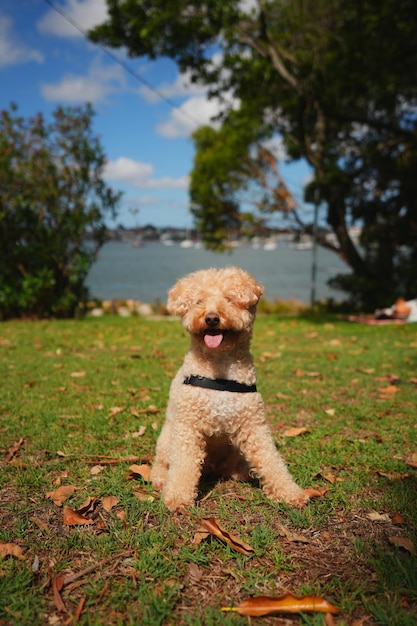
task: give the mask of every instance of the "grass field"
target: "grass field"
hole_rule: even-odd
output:
[[[171,624],[203,625],[260,623],[265,625],[326,624],[408,626],[417,624],[417,325],[372,327],[333,319],[284,319],[272,316],[258,316],[252,346],[258,371],[258,388],[263,394],[274,436],[294,476],[302,486],[325,490],[302,511],[268,501],[258,486],[229,482],[202,486],[202,499],[189,515],[169,514],[145,478],[163,418],[170,382],[189,343],[178,321],[110,317],[75,321],[9,322],[0,324],[0,625],[144,625]],[[288,593],[323,597],[341,609],[337,615],[308,613],[247,618],[220,608],[237,605],[245,598],[262,595],[278,596]],[[254,550],[250,555],[241,554],[214,536],[199,536],[199,519],[212,517]]]

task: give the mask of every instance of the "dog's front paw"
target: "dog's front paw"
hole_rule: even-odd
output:
[[[171,512],[177,512],[186,509],[190,508],[194,503],[194,499],[188,500],[183,499],[185,498],[177,497],[171,497],[163,494],[162,498],[165,505]]]
[[[289,504],[298,508],[302,508],[303,507],[307,504],[310,499],[310,494],[309,494],[307,489],[300,489],[300,493],[294,498],[287,501],[285,501]]]
[[[164,487],[166,480],[167,472],[167,468],[159,466],[153,466],[150,475],[150,480],[153,486],[156,491],[162,491]]]
[[[294,484],[283,490],[282,484],[279,488],[275,486],[271,488],[271,486],[264,485],[264,490],[268,497],[276,502],[283,502],[292,506],[298,507],[302,507],[306,505],[310,498],[308,491],[303,489],[294,483]]]

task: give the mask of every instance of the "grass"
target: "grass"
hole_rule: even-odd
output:
[[[128,478],[132,455],[138,462],[151,460],[164,413],[169,385],[189,342],[177,321],[110,317],[74,321],[8,322],[0,325],[0,544],[18,545],[23,553],[0,559],[0,625],[129,624],[239,625],[247,623],[247,618],[219,611],[252,595],[317,594],[340,606],[341,613],[333,618],[336,624],[381,624],[405,626],[417,623],[417,472],[406,463],[417,453],[416,393],[417,389],[417,334],[415,325],[370,327],[332,319],[281,318],[272,315],[258,317],[253,342],[259,385],[274,435],[295,478],[304,486],[328,487],[325,497],[315,499],[302,511],[268,501],[256,486],[226,482],[205,488],[204,497],[192,513],[198,517],[215,517],[225,528],[255,548],[254,557],[243,556],[213,537],[193,545],[198,523],[191,517],[168,514],[150,485],[138,478]],[[62,484],[76,487],[65,504],[76,510],[90,497],[95,499],[91,514],[95,524],[70,526],[63,523],[63,509],[45,496]],[[323,614],[258,618],[262,624],[324,624]],[[119,503],[108,512],[101,504],[103,496],[115,496]],[[307,429],[305,433],[291,438],[284,432],[294,427]],[[106,454],[117,462],[106,465]],[[59,588],[63,576],[71,577]]]

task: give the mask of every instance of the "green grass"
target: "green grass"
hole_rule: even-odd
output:
[[[178,321],[110,317],[75,321],[9,322],[0,325],[0,542],[20,545],[24,558],[8,557],[0,560],[0,625],[74,624],[209,625],[247,624],[247,618],[219,611],[222,606],[231,606],[252,595],[309,594],[324,596],[342,609],[334,622],[340,625],[367,618],[366,624],[409,625],[417,623],[417,557],[409,551],[417,547],[417,474],[407,463],[417,451],[417,325],[370,327],[330,318],[281,319],[273,315],[257,317],[252,347],[258,371],[258,388],[263,394],[274,435],[294,476],[302,486],[326,487],[330,490],[301,511],[268,501],[257,486],[225,482],[205,487],[204,498],[193,510],[194,516],[213,517],[256,550],[252,557],[243,556],[212,537],[195,546],[192,541],[199,524],[192,518],[168,513],[149,484],[128,478],[131,455],[146,461],[152,457],[163,418],[170,383],[189,342]],[[94,526],[68,526],[63,523],[62,509],[44,496],[60,483],[76,487],[66,504],[77,509],[89,496],[98,499]],[[58,610],[52,583],[54,577],[82,574],[60,591],[66,609]],[[288,616],[294,624],[324,625],[324,615]],[[403,516],[399,525],[368,518],[371,512]],[[96,474],[90,472],[102,454],[117,460]],[[115,495],[120,502],[109,513],[100,506],[101,497]],[[308,432],[295,438],[284,436],[289,427],[305,427]],[[408,549],[392,545],[392,536],[409,540]],[[264,617],[261,624],[277,624],[277,617]],[[14,454],[10,451],[22,439]]]

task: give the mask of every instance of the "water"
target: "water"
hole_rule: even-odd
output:
[[[165,302],[167,290],[182,276],[189,272],[210,267],[218,268],[227,265],[237,265],[250,272],[265,287],[265,298],[270,301],[295,299],[306,304],[310,302],[311,292],[311,276],[312,250],[296,250],[284,245],[272,250],[254,249],[250,246],[243,245],[236,248],[230,253],[218,254],[202,248],[183,248],[178,244],[167,246],[157,242],[146,242],[139,248],[123,242],[109,242],[101,249],[98,259],[91,269],[86,282],[92,296],[103,300],[116,299],[134,299],[144,303]],[[337,255],[326,249],[317,248],[316,300],[320,300],[331,297],[339,300],[343,299],[343,293],[329,288],[326,283],[329,278],[339,272],[347,272],[347,267]]]

